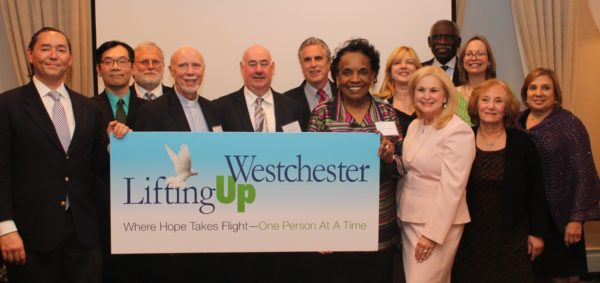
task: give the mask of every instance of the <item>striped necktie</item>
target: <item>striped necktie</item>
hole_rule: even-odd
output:
[[[146,92],[145,95],[145,99],[150,101],[154,99],[155,99],[155,95],[154,94],[150,92]]]
[[[54,103],[52,113],[52,120],[53,124],[62,146],[65,152],[67,152],[71,141],[71,137],[64,108],[60,101],[60,94],[56,91],[50,91],[48,95],[54,100]]]
[[[265,114],[263,109],[262,107],[262,103],[264,99],[260,97],[256,99],[255,104],[255,114],[254,112],[255,118],[255,132],[264,132],[268,131],[267,128],[267,122],[265,118]]]
[[[319,96],[319,103],[321,103],[327,100],[327,97],[323,89],[318,89],[317,93]]]

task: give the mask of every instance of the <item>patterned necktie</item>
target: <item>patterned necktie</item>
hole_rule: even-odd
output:
[[[327,97],[323,89],[318,89],[317,93],[319,96],[319,103],[321,103],[325,101],[326,99],[327,101]]]
[[[146,92],[145,95],[146,99],[150,101],[156,98],[154,94],[150,92]]]
[[[70,144],[71,138],[70,132],[67,121],[66,115],[63,106],[60,102],[60,94],[56,91],[50,91],[49,95],[54,101],[52,113],[52,121],[62,146],[65,152],[67,152]]]
[[[266,132],[267,130],[267,122],[265,118],[265,114],[263,109],[262,106],[263,98],[260,97],[256,99],[255,104],[255,132]]]
[[[124,109],[124,103],[123,99],[119,99],[117,103],[117,109],[115,117],[118,122],[125,124],[126,122],[126,118],[127,116]]]

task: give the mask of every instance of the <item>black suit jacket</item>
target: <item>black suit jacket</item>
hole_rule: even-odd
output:
[[[8,91],[0,95],[0,221],[14,220],[27,251],[43,252],[55,250],[60,242],[65,221],[65,209],[62,205],[69,194],[70,208],[76,236],[84,246],[95,246],[98,242],[98,228],[96,204],[98,196],[106,192],[100,180],[108,167],[107,138],[106,130],[102,128],[101,114],[97,106],[87,98],[67,89],[71,100],[75,121],[75,130],[68,151],[63,150],[52,121],[33,83],[28,84]]]
[[[167,89],[161,97],[146,103],[139,109],[133,130],[138,131],[185,131],[189,132],[191,129],[187,121],[182,105],[173,89]],[[218,126],[222,126],[223,122],[223,115],[219,106],[203,97],[199,96],[198,99],[201,109],[208,126],[209,131],[213,131],[213,127]]]
[[[300,104],[302,108],[303,114],[306,118],[306,124],[308,125],[310,118],[312,110],[310,107],[304,91],[305,84],[307,83],[305,79],[301,84],[301,85],[297,87],[284,92],[284,94],[289,96],[295,100]],[[337,88],[334,83],[330,80],[331,91],[334,98],[337,96],[338,92]]]
[[[454,71],[452,79],[454,85],[457,86],[461,85],[462,84],[460,80],[460,71],[458,65],[459,60],[457,59],[455,62]],[[420,63],[424,66],[428,66],[433,65],[434,61],[434,58],[430,59],[430,60]]]
[[[99,94],[93,97],[92,99],[99,107],[101,111],[104,125],[107,126],[109,122],[115,120],[115,115],[110,104],[105,90]],[[126,124],[128,127],[132,128],[135,123],[136,116],[140,106],[144,104],[147,101],[138,97],[137,97],[135,92],[135,88],[132,84],[130,87],[130,94],[128,110]]]
[[[236,132],[254,132],[254,127],[252,124],[244,95],[244,86],[239,90],[219,98],[215,102],[227,113],[224,118],[224,130]],[[306,117],[300,104],[290,97],[272,90],[274,102],[274,108],[277,132],[282,132],[282,126],[286,125],[295,121],[299,122],[302,132],[306,130],[309,117]]]
[[[502,184],[503,221],[506,227],[519,225],[525,220],[529,222],[529,234],[542,237],[546,235],[548,220],[548,210],[545,197],[542,173],[541,162],[537,151],[533,143],[527,133],[513,128],[506,128],[506,145],[504,153],[505,162],[504,165],[504,172]],[[469,191],[473,185],[472,179],[470,179],[467,186],[467,203],[470,204],[474,201],[470,196]],[[476,136],[478,128],[473,127]],[[472,169],[470,178],[473,178],[473,171]]]

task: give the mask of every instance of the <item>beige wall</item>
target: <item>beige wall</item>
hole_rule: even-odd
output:
[[[575,26],[576,32],[575,52],[576,56],[573,93],[566,100],[565,107],[575,113],[583,122],[590,136],[593,154],[595,159],[596,169],[600,168],[600,56],[600,32],[596,27],[588,8],[587,1],[577,1]],[[587,244],[588,248],[600,248],[600,222],[591,222],[586,225]]]

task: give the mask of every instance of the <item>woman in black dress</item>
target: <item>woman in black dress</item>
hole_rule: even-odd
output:
[[[542,253],[544,245],[543,237],[547,226],[547,217],[540,160],[537,152],[531,140],[527,134],[510,126],[514,124],[519,108],[518,102],[506,83],[492,78],[474,89],[468,107],[470,117],[476,125],[474,129],[476,138],[476,155],[467,187],[467,201],[472,221],[466,225],[457,254],[454,266],[452,282],[533,282],[533,260]]]
[[[413,102],[408,90],[408,83],[411,75],[421,67],[420,60],[414,50],[410,47],[404,46],[400,46],[392,51],[386,63],[384,79],[377,96],[388,101],[392,105],[396,112],[397,119],[399,120],[403,136],[405,136],[408,126],[413,120],[417,118]]]

